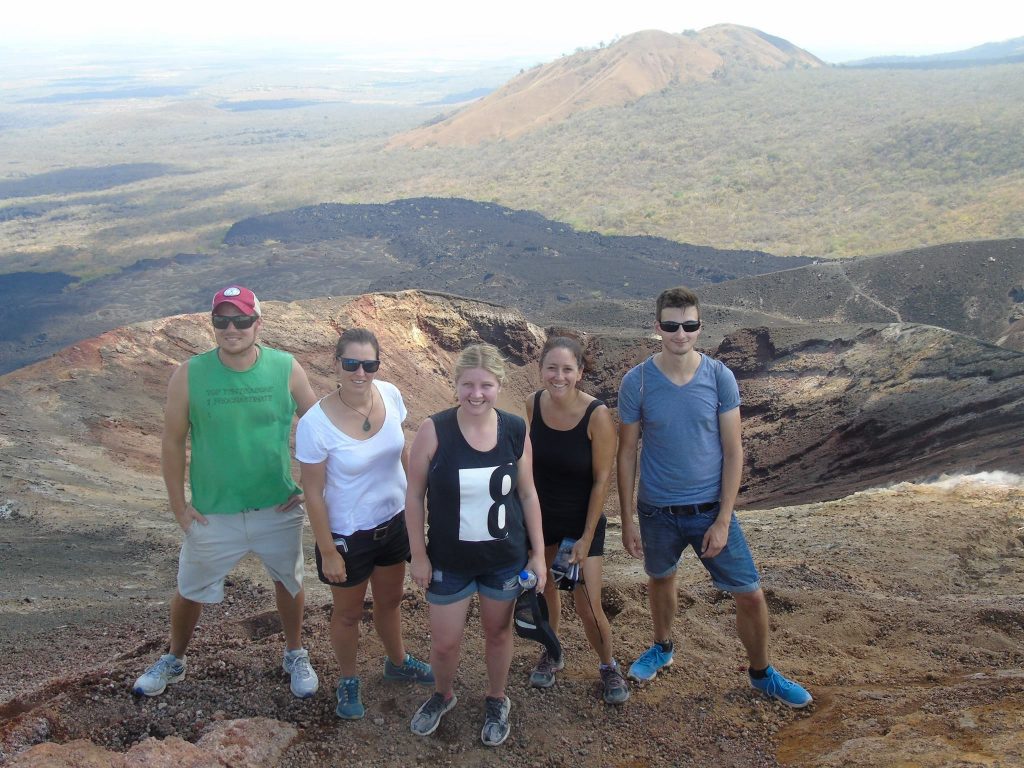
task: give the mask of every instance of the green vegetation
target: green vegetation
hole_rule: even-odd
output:
[[[127,110],[123,104],[4,104],[0,114],[0,155],[9,158],[0,181],[15,182],[64,168],[98,168],[130,163],[161,163],[169,172],[102,190],[9,199],[0,204],[0,271],[61,270],[88,277],[145,258],[216,248],[230,224],[246,216],[323,202],[381,202],[408,196],[459,196],[533,210],[580,228],[615,234],[649,234],[697,244],[765,250],[776,254],[846,257],[956,241],[1024,235],[1024,64],[940,70],[828,69],[761,73],[657,93],[628,106],[590,111],[517,140],[463,148],[386,151],[388,137],[435,117],[437,108],[334,103],[300,109],[233,112],[215,108],[224,98],[241,99],[253,92],[241,86],[189,99],[164,99]]]

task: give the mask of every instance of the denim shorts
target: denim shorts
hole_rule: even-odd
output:
[[[707,530],[715,521],[720,510],[717,504],[709,510],[688,515],[671,513],[668,508],[638,502],[638,517],[644,552],[645,570],[651,578],[664,578],[674,573],[684,550],[690,545],[699,554]],[[736,516],[732,514],[727,543],[717,557],[700,559],[718,589],[732,593],[755,592],[760,586],[759,574]]]
[[[426,592],[427,603],[438,605],[448,605],[461,601],[478,591],[481,596],[500,601],[513,601],[518,597],[521,591],[518,580],[519,574],[525,564],[515,567],[507,567],[494,572],[478,574],[455,572],[433,568],[431,581]]]

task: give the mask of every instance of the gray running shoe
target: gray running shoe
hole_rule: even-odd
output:
[[[457,697],[453,694],[449,699],[445,700],[442,694],[435,692],[416,712],[411,722],[411,729],[413,733],[422,736],[428,736],[436,730],[444,714],[451,710],[457,702]]]
[[[284,671],[290,675],[290,688],[293,695],[299,698],[308,698],[313,696],[318,689],[319,683],[318,677],[310,664],[308,652],[304,648],[285,652],[282,667]]]
[[[133,693],[152,697],[162,694],[165,690],[167,685],[181,681],[185,677],[186,667],[186,657],[178,658],[169,653],[162,656],[135,681],[133,688]]]
[[[564,655],[556,661],[551,658],[546,649],[541,654],[536,665],[533,670],[530,677],[530,683],[533,687],[542,688],[548,688],[554,685],[555,681],[555,673],[564,669]]]
[[[630,692],[628,684],[621,674],[618,663],[614,661],[611,666],[606,667],[602,664],[600,671],[603,688],[603,700],[608,704],[621,704],[630,698]]]
[[[511,706],[511,700],[507,697],[500,699],[488,697],[485,700],[486,713],[481,735],[481,739],[484,745],[493,747],[502,744],[507,738],[510,732],[509,714]]]

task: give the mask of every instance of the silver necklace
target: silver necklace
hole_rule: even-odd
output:
[[[342,389],[340,386],[337,391],[338,392],[339,400],[347,407],[359,414],[364,416],[364,421],[361,429],[365,432],[369,432],[371,428],[370,416],[372,413],[374,405],[374,398],[371,390],[371,405],[369,411],[364,414],[363,412],[344,401],[342,394]]]

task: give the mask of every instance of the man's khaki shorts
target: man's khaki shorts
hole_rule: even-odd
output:
[[[259,557],[272,579],[282,583],[293,597],[301,590],[304,567],[302,544],[302,530],[305,511],[303,505],[298,505],[284,513],[276,506],[230,514],[207,514],[207,526],[195,521],[185,534],[179,557],[178,590],[183,597],[199,603],[220,603],[224,596],[224,582],[227,575],[242,558],[250,552]]]

